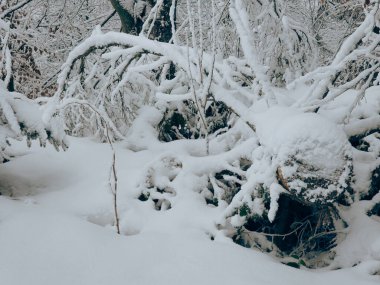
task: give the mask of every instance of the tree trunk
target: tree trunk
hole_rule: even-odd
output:
[[[120,19],[121,23],[121,31],[125,33],[136,34],[138,34],[138,31],[136,29],[135,20],[133,16],[122,6],[119,0],[110,0],[111,3],[113,7],[117,13]]]
[[[147,13],[146,9],[142,10],[141,15],[132,15],[121,3],[122,0],[110,0],[113,7],[117,13],[120,19],[121,23],[121,31],[129,34],[138,35],[141,31],[144,23],[143,21]],[[150,33],[149,38],[159,41],[164,42],[169,42],[172,37],[172,25],[170,19],[170,9],[172,4],[172,0],[164,0],[163,3],[153,27],[151,34]],[[145,0],[147,6],[153,7],[157,1],[149,0]]]
[[[173,35],[172,34],[172,25],[170,20],[170,16],[171,0],[164,0],[163,3],[160,13],[156,20],[154,24],[154,27],[152,31],[152,38],[158,41],[165,42],[169,42]]]

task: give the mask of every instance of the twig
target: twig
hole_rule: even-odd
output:
[[[20,3],[13,6],[6,10],[1,14],[0,13],[0,18],[2,19],[9,15],[10,14],[20,9],[32,1],[33,0],[27,0],[25,1]]]
[[[71,102],[63,106],[65,107],[69,105],[76,104],[88,107],[89,108],[95,113],[99,116],[99,117],[104,123],[106,132],[105,133],[107,142],[109,145],[111,149],[112,153],[112,162],[110,170],[109,179],[109,187],[111,192],[113,196],[113,207],[114,213],[115,223],[117,234],[120,234],[120,226],[118,210],[117,201],[118,179],[116,167],[116,152],[111,139],[109,132],[109,127],[107,122],[103,117],[101,113],[93,106],[89,103],[85,102],[81,102],[75,101],[76,102]]]

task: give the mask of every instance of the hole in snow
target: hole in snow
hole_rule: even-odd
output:
[[[89,214],[86,218],[88,222],[104,227],[109,226],[114,224],[114,217],[112,213],[110,212],[105,212],[101,213],[98,213],[90,215]]]
[[[32,196],[42,192],[42,189],[47,187],[40,185],[34,184],[27,179],[18,176],[6,175],[8,176],[0,177],[0,195],[1,195],[13,198],[17,198],[27,196]]]

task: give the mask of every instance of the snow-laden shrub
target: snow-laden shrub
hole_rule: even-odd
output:
[[[159,135],[160,140],[168,142],[179,139],[195,139],[206,135],[200,131],[202,129],[201,125],[202,123],[197,115],[197,108],[192,101],[186,101],[184,104],[172,106],[168,106],[162,119],[158,127],[160,132]],[[205,112],[204,116],[207,127],[207,135],[211,135],[215,133],[221,133],[226,131],[229,127],[229,118],[231,117],[231,113],[227,106],[222,102],[216,102],[209,102],[204,111]]]
[[[144,176],[144,180],[137,186],[141,193],[138,198],[139,200],[144,202],[149,200],[153,202],[155,210],[167,210],[171,208],[171,197],[177,195],[172,184],[172,183],[182,168],[182,164],[176,157],[172,156],[164,156],[158,160],[154,162],[148,167]]]
[[[38,139],[41,146],[45,146],[47,141],[53,144],[57,150],[61,145],[64,150],[67,146],[65,139],[65,134],[59,122],[56,118],[51,118],[50,122],[43,122],[41,115],[42,111],[38,103],[29,99],[21,93],[8,91],[13,88],[12,56],[8,46],[11,27],[10,24],[2,19],[0,19],[0,46],[1,50],[0,69],[1,78],[0,81],[0,163],[9,160],[6,149],[10,144],[10,139],[14,139],[21,140],[26,137],[29,146],[32,140]]]

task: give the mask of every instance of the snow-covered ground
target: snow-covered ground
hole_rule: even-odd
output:
[[[183,284],[234,284],[238,285],[249,284],[346,284],[380,284],[380,275],[374,275],[380,267],[380,230],[376,221],[358,221],[362,224],[366,223],[372,235],[367,237],[369,245],[358,230],[347,242],[346,249],[355,243],[362,242],[354,250],[362,250],[355,255],[372,257],[356,266],[334,271],[323,270],[314,271],[286,266],[269,256],[252,249],[248,249],[237,245],[217,231],[214,225],[220,210],[209,205],[188,185],[183,185],[171,199],[172,209],[165,211],[155,211],[150,203],[137,200],[138,192],[137,186],[147,165],[161,156],[162,152],[145,150],[136,152],[127,149],[124,143],[116,145],[119,186],[118,201],[122,235],[117,235],[113,223],[113,211],[112,196],[108,187],[109,168],[111,161],[110,145],[97,143],[88,139],[70,138],[70,148],[65,152],[57,152],[50,146],[43,148],[33,145],[30,150],[22,143],[17,143],[12,147],[17,157],[10,162],[0,166],[0,226],[0,285],[63,285],[143,284],[147,285],[156,284],[174,285]]]

